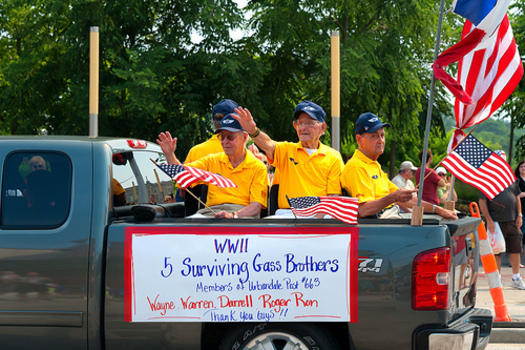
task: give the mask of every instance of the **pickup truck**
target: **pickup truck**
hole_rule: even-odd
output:
[[[38,136],[18,137],[0,137],[1,180],[0,225],[0,343],[3,349],[175,349],[179,350],[212,349],[359,349],[485,349],[493,326],[490,310],[476,308],[476,285],[479,260],[478,219],[466,216],[447,222],[434,215],[424,217],[422,226],[411,226],[409,219],[358,219],[358,225],[351,225],[332,219],[189,219],[184,217],[184,203],[163,203],[164,196],[174,193],[173,181],[150,160],[162,163],[166,161],[158,145],[144,141],[106,138]],[[280,244],[261,247],[246,270],[235,264],[198,265],[201,259],[212,259],[199,241],[214,242],[217,250],[228,240],[239,237],[243,254],[252,251],[257,237],[306,236],[311,233],[323,239],[351,237],[353,251],[347,261],[336,258],[313,262],[321,252],[342,251],[336,244],[313,245],[306,240],[286,240]],[[278,288],[304,289],[290,293],[296,297],[269,299]],[[221,283],[217,271],[232,268],[235,284]],[[236,287],[250,290],[242,300],[230,300],[227,293]],[[125,204],[116,207],[113,193],[117,185],[125,190]],[[314,299],[298,300],[322,283],[332,289],[321,290]],[[344,273],[343,277],[324,282],[329,270]],[[347,300],[324,311],[325,299]],[[46,164],[36,171],[32,165],[38,158]],[[292,307],[300,302],[310,308],[305,312]],[[195,284],[184,285],[191,270]],[[264,270],[269,280],[256,279]],[[167,287],[173,297],[165,301]],[[164,280],[172,280],[171,285],[163,287]],[[196,301],[195,295],[210,296]],[[286,317],[289,310],[295,317]],[[343,259],[347,251],[343,244]]]

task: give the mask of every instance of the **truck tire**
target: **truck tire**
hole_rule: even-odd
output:
[[[294,323],[271,323],[253,324],[248,323],[231,329],[222,340],[219,346],[218,350],[257,350],[261,349],[276,350],[288,349],[301,350],[340,350],[335,337],[326,329],[322,329],[314,324]]]

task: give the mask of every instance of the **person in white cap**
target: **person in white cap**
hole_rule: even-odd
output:
[[[439,204],[443,206],[445,202],[449,201],[450,194],[451,184],[447,176],[447,170],[443,167],[439,167],[436,169],[436,173],[444,180],[446,184],[445,187],[438,187],[437,190],[439,200]],[[456,192],[454,188],[453,190],[453,196],[452,200],[453,202],[457,202],[458,197]]]
[[[405,161],[401,163],[398,174],[392,179],[392,183],[393,183],[399,188],[405,188],[411,190],[415,189],[415,185],[410,179],[413,177],[414,173],[417,169],[411,161]]]

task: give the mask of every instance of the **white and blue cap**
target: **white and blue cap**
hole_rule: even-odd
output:
[[[324,124],[326,118],[326,114],[320,106],[313,102],[306,100],[304,100],[297,105],[294,112],[294,119],[297,120],[301,113],[307,113],[311,118],[316,120]]]
[[[373,113],[367,112],[360,115],[357,120],[355,126],[356,134],[373,133],[383,127],[391,127],[391,124],[386,123],[382,123],[381,119]]]
[[[238,120],[235,119],[232,115],[232,113],[231,113],[227,115],[221,120],[220,128],[218,128],[215,132],[216,134],[220,132],[222,130],[233,132],[245,131],[240,124]]]

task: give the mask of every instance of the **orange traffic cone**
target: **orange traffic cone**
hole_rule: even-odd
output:
[[[478,228],[480,247],[481,260],[489,286],[489,291],[493,300],[495,312],[496,315],[494,321],[497,322],[510,322],[511,320],[507,310],[503,295],[503,289],[501,283],[501,278],[494,255],[488,239],[484,222],[482,221]],[[470,205],[470,210],[473,217],[481,218],[480,217],[479,209],[477,203],[473,202]]]

